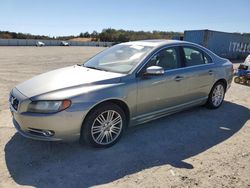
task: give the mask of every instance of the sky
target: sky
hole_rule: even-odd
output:
[[[250,0],[184,0],[180,1],[174,0],[88,0],[0,0],[0,30],[4,30],[27,33],[53,36],[74,35],[78,35],[82,32],[91,32],[95,30],[99,32],[105,28],[112,28],[116,29],[152,31],[154,30],[183,32],[184,30],[207,29],[229,32],[250,32]]]

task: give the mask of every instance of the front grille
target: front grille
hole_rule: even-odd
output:
[[[11,95],[10,94],[10,98],[9,101],[12,107],[16,110],[18,109],[19,101],[18,99]]]

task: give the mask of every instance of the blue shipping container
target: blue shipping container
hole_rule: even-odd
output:
[[[218,55],[222,57],[223,57],[231,59],[239,59],[244,58],[248,55],[250,54],[250,36],[248,36],[236,33],[229,33],[216,31],[206,30],[191,30],[189,31],[185,31],[184,34],[184,40],[187,41],[199,44],[209,49]]]

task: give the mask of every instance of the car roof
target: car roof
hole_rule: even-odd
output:
[[[143,46],[158,47],[169,44],[192,44],[190,43],[185,41],[173,40],[156,39],[152,40],[144,40],[134,41],[123,43],[120,44],[127,45],[138,45]]]
[[[152,39],[154,40],[145,40],[133,41],[117,44],[120,45],[129,45],[148,46],[153,48],[152,50],[160,48],[165,46],[166,45],[181,45],[185,46],[185,45],[198,48],[198,49],[202,50],[209,55],[212,59],[215,58],[220,58],[219,56],[215,54],[210,50],[206,48],[205,47],[198,44],[186,41],[176,40],[157,39]]]

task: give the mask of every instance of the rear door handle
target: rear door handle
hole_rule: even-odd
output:
[[[213,75],[213,71],[211,70],[208,71],[209,75]]]
[[[176,81],[180,81],[184,79],[184,77],[182,76],[176,76],[174,80]]]

